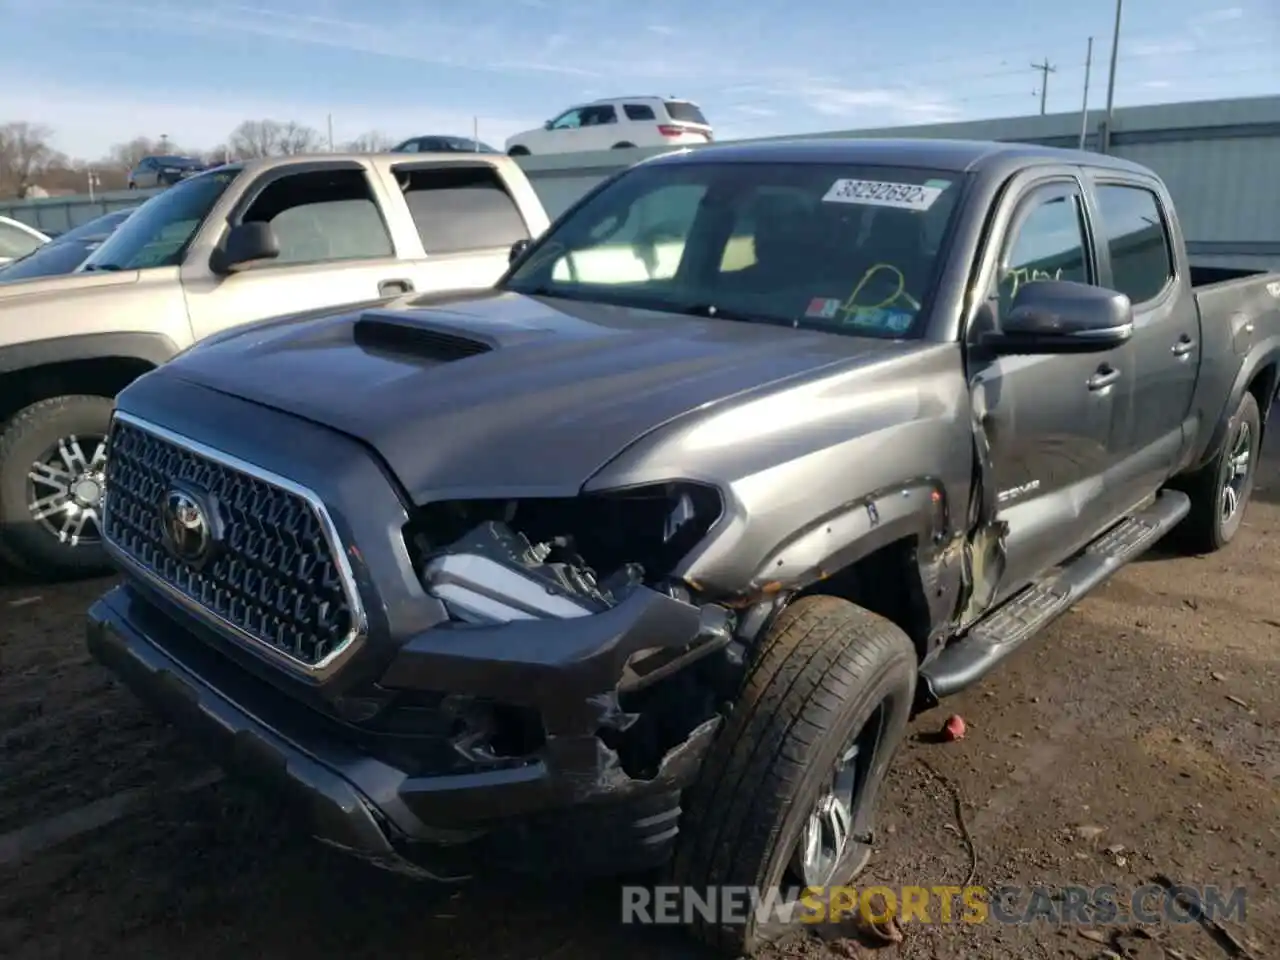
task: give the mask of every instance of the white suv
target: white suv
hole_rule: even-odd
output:
[[[604,99],[576,106],[547,121],[542,128],[516,134],[506,141],[506,152],[512,156],[580,152],[641,147],[705,144],[713,139],[712,130],[698,106],[686,100],[653,96],[639,96]]]

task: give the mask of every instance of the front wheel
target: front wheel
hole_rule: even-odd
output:
[[[527,156],[531,155],[530,151],[527,147],[521,146],[513,146],[508,151],[508,155],[512,157],[523,156]]]
[[[673,869],[675,883],[703,895],[716,886],[746,886],[767,897],[771,889],[847,884],[869,860],[877,795],[889,765],[904,738],[917,681],[917,657],[911,640],[890,621],[836,597],[812,596],[799,599],[783,612],[763,638],[744,687],[690,794]],[[746,923],[713,923],[695,915],[693,933],[710,947],[734,956],[753,953],[771,933],[767,919],[747,910]]]
[[[0,431],[0,557],[30,572],[60,579],[95,574],[109,569],[101,534],[101,510],[106,458],[106,445],[113,405],[111,398],[73,394],[44,400],[20,410]]]
[[[1191,497],[1191,509],[1178,531],[1186,550],[1203,554],[1217,551],[1228,545],[1238,532],[1253,490],[1262,436],[1261,416],[1256,397],[1245,391],[1229,421],[1222,447],[1212,461],[1177,484]]]

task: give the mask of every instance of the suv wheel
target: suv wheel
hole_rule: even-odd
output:
[[[1179,531],[1185,548],[1196,553],[1209,553],[1224,548],[1237,534],[1253,490],[1262,436],[1261,416],[1256,399],[1251,393],[1245,392],[1228,424],[1223,445],[1212,461],[1178,484],[1191,497],[1191,508]]]
[[[915,691],[918,665],[915,649],[907,635],[888,620],[834,596],[810,596],[797,600],[779,616],[760,643],[746,683],[690,794],[673,868],[675,882],[706,896],[710,887],[745,885],[768,897],[770,888],[841,885],[851,882],[869,860],[877,794],[889,765],[903,739]],[[749,955],[774,933],[749,910],[746,924],[715,924],[695,918],[693,933],[706,944],[729,955]]]
[[[100,521],[107,437],[114,401],[95,396],[76,395],[50,398],[24,408],[0,429],[0,556],[30,572],[62,578],[103,572],[109,568],[102,542]]]
[[[510,148],[508,155],[513,157],[520,156],[530,156],[530,150],[526,147],[517,145]]]

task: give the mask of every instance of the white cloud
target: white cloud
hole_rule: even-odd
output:
[[[955,119],[962,114],[960,109],[937,95],[926,91],[916,92],[891,88],[849,88],[827,83],[809,83],[800,86],[795,92],[804,99],[811,110],[828,117],[858,120],[874,113],[877,125],[906,124],[940,122]]]
[[[743,104],[732,106],[733,111],[742,115],[756,117],[771,117],[777,115],[777,110],[757,105]]]
[[[1132,57],[1156,57],[1190,53],[1197,49],[1197,45],[1193,40],[1182,38],[1172,38],[1164,40],[1157,40],[1133,43],[1126,52],[1122,42],[1121,51],[1122,55],[1126,53]]]
[[[305,123],[325,135],[328,115],[314,103],[267,99],[237,100],[211,92],[207,98],[164,99],[126,91],[68,87],[57,88],[43,83],[33,92],[0,70],[0,116],[41,118],[55,129],[55,148],[74,156],[97,158],[112,144],[140,135],[155,137],[166,134],[174,144],[190,148],[209,148],[224,142],[229,134],[243,119],[268,119]],[[459,110],[439,110],[403,103],[381,106],[336,102],[331,106],[335,141],[338,145],[372,129],[398,139],[425,133],[447,133],[470,136],[475,118]],[[500,149],[509,135],[541,124],[541,118],[478,117],[479,137]]]
[[[1142,82],[1142,87],[1150,89],[1165,89],[1174,85],[1170,80],[1155,79]]]

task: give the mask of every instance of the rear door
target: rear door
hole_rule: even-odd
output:
[[[228,217],[222,232],[239,222],[264,221],[273,227],[281,248],[280,258],[224,277],[211,272],[207,258],[191,258],[182,267],[183,287],[196,340],[236,324],[305,310],[363,302],[403,291],[406,271],[383,215],[377,184],[366,167],[356,161],[319,161],[269,170],[247,189]]]
[[[1107,490],[1107,476],[1125,455],[1125,428],[1133,381],[1132,357],[1126,346],[1113,351],[1074,355],[986,357],[973,347],[971,373],[973,403],[989,453],[997,519],[1007,524],[1005,572],[999,581],[998,600],[1011,595],[1073,549],[1093,538],[1109,521],[1114,510]],[[1007,313],[1020,286],[1047,279],[1095,283],[1098,277],[1084,192],[1075,172],[1049,173],[1032,172],[1012,187],[1013,212],[995,247],[999,252],[984,317],[998,329],[1000,315]]]
[[[393,163],[389,171],[397,191],[402,197],[422,248],[422,255],[405,265],[405,272],[419,291],[428,292],[489,287],[500,277],[508,265],[510,249],[517,240],[529,238],[541,230],[544,225],[527,223],[516,199],[493,164],[461,160]]]
[[[1133,304],[1135,331],[1131,346],[1135,353],[1134,399],[1128,429],[1127,452],[1114,477],[1117,491],[1125,490],[1126,510],[1156,490],[1181,462],[1184,446],[1196,429],[1189,423],[1201,352],[1199,319],[1188,278],[1178,276],[1167,202],[1155,182],[1116,177],[1112,172],[1096,171],[1091,184],[1095,208],[1101,285],[1125,294]]]

